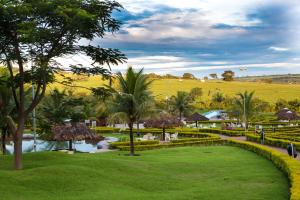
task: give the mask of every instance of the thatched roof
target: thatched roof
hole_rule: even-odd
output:
[[[76,124],[58,125],[54,126],[52,129],[53,134],[53,138],[52,139],[56,141],[61,141],[78,140],[76,141],[85,140],[96,141],[100,141],[104,139],[102,136],[97,135],[83,123],[74,123]]]
[[[178,118],[173,116],[167,115],[162,115],[158,117],[158,118],[146,120],[144,123],[144,127],[149,128],[172,128],[181,126],[182,124]]]
[[[202,115],[196,112],[197,113],[195,113],[186,119],[186,121],[208,121],[209,119]]]
[[[297,114],[297,113],[290,110],[286,108],[283,109],[277,112],[278,121],[279,120],[296,120],[300,119],[300,118]]]

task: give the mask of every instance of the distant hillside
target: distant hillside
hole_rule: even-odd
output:
[[[285,74],[283,75],[271,75],[259,76],[255,76],[239,77],[235,79],[239,81],[256,82],[273,83],[293,84],[300,84],[300,74]]]
[[[167,78],[169,79],[155,79],[151,88],[156,99],[164,99],[173,95],[179,90],[184,91],[189,91],[195,87],[199,87],[203,89],[203,96],[202,98],[204,101],[212,98],[213,95],[217,92],[221,92],[229,96],[235,96],[238,92],[242,92],[246,90],[251,91],[255,91],[255,96],[271,103],[275,102],[281,98],[288,100],[292,100],[296,98],[300,99],[300,84],[293,84],[293,85],[284,83],[272,84],[260,82],[250,82],[246,82],[247,78],[240,78],[235,81],[231,82],[226,82],[219,80],[212,80],[204,82],[200,80],[195,80],[173,79]],[[102,86],[108,82],[101,80],[101,77],[81,77],[78,81],[73,84],[74,86],[91,87],[97,87]],[[75,93],[89,93],[89,91],[83,88],[74,87],[73,89]],[[51,84],[48,91],[55,88],[65,88],[60,84]],[[66,76],[70,76],[75,79],[74,75],[69,74]],[[249,81],[252,79],[248,78]],[[56,78],[60,79],[59,77]]]

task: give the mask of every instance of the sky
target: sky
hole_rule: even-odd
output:
[[[114,17],[123,22],[121,29],[113,35],[108,35],[103,39],[95,40],[94,44],[106,47],[118,48],[128,56],[128,63],[113,67],[113,71],[123,71],[130,65],[137,69],[143,68],[148,73],[183,75],[186,71],[192,73],[199,78],[214,73],[220,74],[225,70],[233,70],[237,76],[277,74],[300,73],[300,0],[172,0],[118,0],[125,8],[120,12],[113,12]],[[244,68],[248,70],[240,70]]]

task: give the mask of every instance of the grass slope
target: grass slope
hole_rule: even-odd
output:
[[[117,152],[102,154],[82,154],[70,155],[51,152],[28,154],[24,156],[26,169],[16,172],[11,170],[12,156],[1,157],[0,168],[0,200],[68,200],[87,199],[91,200],[108,199],[144,199],[164,199],[168,200],[181,199],[196,199],[209,200],[220,199],[224,200],[241,199],[245,200],[266,199],[279,200],[288,199],[288,182],[285,176],[270,162],[250,152],[234,147],[219,146],[221,147],[188,147],[148,151],[142,152],[142,156],[136,157],[128,157],[121,155]]]
[[[270,84],[254,82],[242,82],[236,81],[232,82],[216,81],[210,81],[203,83],[198,80],[186,80],[180,81],[177,79],[161,79],[153,81],[152,90],[157,99],[165,99],[166,96],[170,96],[175,94],[179,90],[185,91],[189,91],[195,87],[199,87],[203,89],[203,100],[211,99],[213,94],[219,91],[227,95],[232,96],[239,92],[242,92],[246,90],[251,91],[255,91],[255,96],[272,103],[276,102],[277,99],[282,98],[287,100],[291,100],[296,98],[300,98],[300,85],[278,84]],[[105,82],[99,77],[94,77],[82,78],[73,85],[88,87],[97,87],[102,86]],[[82,88],[74,88],[75,93],[87,93],[88,91]],[[56,88],[62,88],[62,85],[58,84],[50,85],[50,90]],[[66,76],[70,76],[74,78],[75,77],[67,73]],[[59,79],[61,77],[56,77]]]

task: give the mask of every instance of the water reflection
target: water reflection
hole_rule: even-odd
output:
[[[105,149],[109,147],[109,143],[118,141],[118,138],[108,137],[104,139],[106,140],[101,141],[97,144],[87,143],[89,142],[83,141],[75,141],[73,144],[73,148],[80,152],[96,152],[97,150],[97,145],[99,149],[100,148]],[[68,142],[61,142],[51,141],[39,140],[39,138],[36,142],[36,150],[37,152],[46,151],[51,151],[64,149],[68,149]],[[34,152],[34,140],[23,140],[22,145],[22,149],[23,153],[27,153]],[[10,142],[10,143],[6,145],[8,155],[9,154],[13,154],[13,142]]]

